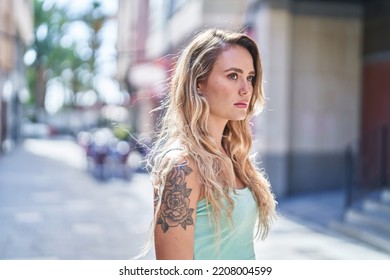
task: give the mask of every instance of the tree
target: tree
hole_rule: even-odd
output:
[[[44,0],[34,0],[35,22],[34,29],[35,39],[29,51],[35,54],[35,58],[28,68],[28,78],[31,95],[30,104],[40,111],[44,110],[46,92],[49,82],[54,80],[61,84],[73,95],[68,105],[73,107],[75,101],[74,94],[91,90],[96,91],[94,87],[94,77],[97,71],[96,60],[96,53],[100,46],[101,42],[98,35],[103,25],[107,18],[101,10],[100,2],[92,1],[90,10],[84,15],[73,16],[69,14],[66,6],[62,7]],[[74,24],[85,25],[85,29],[89,31],[84,42],[73,42],[70,32]]]
[[[97,64],[98,59],[98,51],[102,43],[101,37],[99,36],[102,29],[104,25],[108,19],[108,17],[103,11],[101,3],[95,0],[91,2],[90,8],[90,12],[82,16],[82,20],[87,26],[90,32],[90,35],[88,40],[88,44],[91,51],[91,55],[87,62],[88,62],[89,69],[93,74],[92,78],[96,76],[98,71],[101,66]],[[93,81],[95,80],[93,78],[91,88],[96,92],[98,92]]]

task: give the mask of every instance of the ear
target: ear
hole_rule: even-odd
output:
[[[199,95],[203,95],[203,89],[204,87],[202,82],[197,82],[197,89],[196,87],[197,92]]]

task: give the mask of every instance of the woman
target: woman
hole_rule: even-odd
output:
[[[262,69],[258,48],[255,42],[245,34],[215,29],[211,29],[198,34],[182,52],[177,62],[171,81],[171,87],[167,102],[163,105],[164,113],[161,124],[161,129],[149,158],[150,171],[155,190],[154,242],[157,259],[255,259],[253,242],[255,225],[257,220],[257,232],[262,238],[266,237],[275,212],[275,201],[268,182],[262,173],[258,171],[249,157],[252,145],[251,135],[249,126],[252,115],[263,105],[264,99],[262,88]]]

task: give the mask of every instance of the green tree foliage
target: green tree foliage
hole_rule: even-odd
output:
[[[96,91],[94,87],[94,77],[99,69],[96,64],[97,52],[101,44],[99,37],[99,33],[107,18],[101,10],[101,4],[97,1],[91,2],[90,10],[84,15],[71,15],[66,7],[60,7],[53,3],[43,0],[34,0],[35,22],[34,29],[35,39],[29,50],[35,54],[35,58],[28,68],[28,78],[31,95],[30,103],[40,109],[44,108],[46,90],[50,81],[55,80],[63,85],[72,95],[69,106],[75,106],[75,95],[90,90]],[[83,30],[88,30],[87,35],[83,41],[75,42],[72,37],[70,31],[75,25],[84,26]]]

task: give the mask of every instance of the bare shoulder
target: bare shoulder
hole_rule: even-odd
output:
[[[173,227],[180,227],[186,230],[188,226],[194,226],[194,211],[196,211],[196,205],[199,199],[200,191],[200,186],[194,162],[188,157],[184,155],[179,151],[172,151],[167,156],[167,161],[171,161],[173,162],[165,179],[165,184],[161,198],[161,205],[158,215],[157,225],[161,225],[161,229],[166,232]]]
[[[171,181],[172,184],[182,183],[181,184],[185,182],[190,185],[194,188],[200,188],[199,181],[199,175],[196,166],[195,161],[182,150],[175,149],[170,151],[164,156],[163,165],[170,166],[168,171],[169,171],[168,175],[166,179]]]
[[[172,151],[167,154],[165,160],[170,162],[168,171],[165,177],[165,184],[158,194],[157,200],[160,201],[160,206],[157,212],[155,234],[155,246],[157,259],[189,259],[193,258],[194,227],[196,219],[196,210],[200,192],[200,186],[194,162],[180,151]]]

